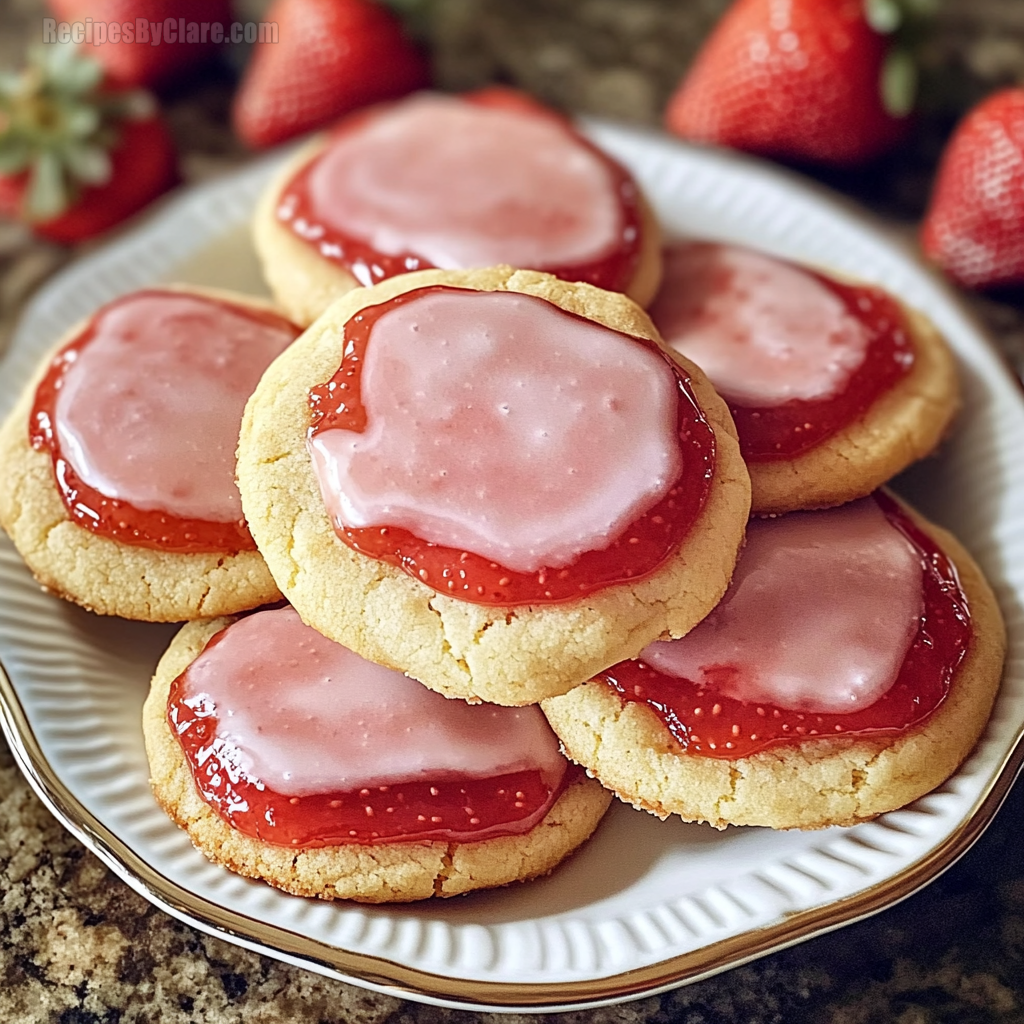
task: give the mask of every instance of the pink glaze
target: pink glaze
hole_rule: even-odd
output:
[[[548,267],[592,262],[619,245],[623,229],[621,203],[613,176],[604,160],[578,142],[556,119],[434,95],[423,95],[386,109],[335,139],[312,171],[307,184],[314,217],[381,253],[395,256],[411,252],[442,269],[480,267],[503,263],[523,267]]]
[[[764,703],[784,709],[821,713],[849,713],[873,705],[894,683],[918,629],[924,606],[920,555],[890,522],[874,499],[867,498],[838,509],[792,514],[776,520],[753,520],[730,588],[722,602],[697,628],[679,641],[658,641],[642,651],[641,659],[662,673],[709,686],[714,692],[748,703]]]
[[[266,367],[296,336],[285,322],[271,324],[218,300],[170,292],[146,292],[114,303],[97,319],[93,336],[64,374],[56,403],[56,432],[61,452],[84,482],[108,498],[120,499],[141,510],[158,510],[186,519],[220,522],[238,521],[243,515],[235,479],[235,453],[244,406]]]
[[[491,778],[519,771],[538,770],[551,788],[556,788],[568,765],[539,707],[509,708],[448,699],[396,671],[373,664],[304,625],[292,607],[256,613],[235,622],[187,668],[181,697],[188,706],[218,716],[216,755],[245,778],[283,795],[299,797],[425,780],[437,782],[452,778]]]
[[[820,400],[840,393],[864,359],[872,337],[865,325],[851,314],[840,297],[813,276],[796,267],[746,249],[707,243],[684,243],[667,250],[662,288],[649,313],[668,344],[700,365],[720,393],[729,401],[748,406],[773,407],[791,400]]]
[[[325,506],[332,519],[349,527],[402,527],[423,540],[485,556],[518,573],[566,565],[585,551],[605,548],[667,492],[681,470],[677,424],[678,384],[668,364],[655,349],[529,295],[454,291],[432,292],[384,313],[372,328],[359,384],[368,422],[362,434],[338,428],[316,432],[309,443]]]

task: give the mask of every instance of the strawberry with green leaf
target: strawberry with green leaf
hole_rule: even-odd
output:
[[[914,64],[902,43],[918,34],[935,0],[735,0],[703,47],[692,68],[668,104],[665,121],[669,130],[685,138],[728,146],[773,157],[840,166],[862,164],[891,148],[903,134],[913,102]]]
[[[102,67],[95,61],[79,56],[71,46],[52,44],[32,51],[29,66],[21,75],[0,75],[0,214],[26,222],[38,235],[69,244],[97,235],[132,214],[175,183],[177,177],[174,147],[148,93],[105,86]]]

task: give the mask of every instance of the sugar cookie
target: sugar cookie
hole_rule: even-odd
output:
[[[660,274],[659,232],[653,216],[626,170],[583,138],[565,118],[510,89],[494,88],[459,97],[423,93],[349,117],[332,135],[318,138],[291,160],[265,191],[254,218],[254,239],[272,292],[297,323],[309,324],[343,293],[407,271],[427,268],[460,269],[506,264],[550,272],[565,280],[580,280],[629,295],[643,306],[654,296]]]
[[[281,608],[244,617],[190,623],[178,634],[159,664],[144,710],[144,729],[154,791],[162,806],[211,860],[299,895],[390,903],[455,894],[545,875],[591,834],[608,806],[611,795],[565,760],[539,708],[509,709],[448,700],[402,675],[367,662],[303,625],[291,608]]]
[[[294,339],[299,330],[260,299],[190,287],[133,292],[106,305],[60,340],[0,430],[0,522],[39,581],[52,591],[100,613],[151,621],[171,621],[242,610],[279,598],[279,593],[244,524],[234,476],[234,451],[244,403],[266,365]]]
[[[682,640],[650,645],[638,661],[621,664],[567,694],[542,703],[568,754],[626,801],[664,817],[671,814],[723,828],[727,823],[806,828],[854,824],[908,803],[940,785],[966,758],[985,726],[999,685],[1005,646],[1004,624],[993,594],[973,560],[955,538],[882,493],[840,508],[753,522],[730,591],[708,620]]]
[[[707,243],[683,242],[666,250],[664,280],[650,315],[670,346],[699,364],[731,408],[751,478],[753,512],[772,513],[837,505],[866,495],[939,444],[960,404],[953,358],[943,338],[923,315],[902,305],[877,287],[839,280],[743,248]]]
[[[697,369],[667,356],[645,314],[626,297],[530,271],[497,268],[481,271],[413,273],[343,297],[266,373],[247,408],[239,448],[238,481],[249,526],[277,582],[307,623],[363,656],[407,673],[447,695],[519,706],[564,691],[663,634],[682,635],[705,615],[725,591],[747,520],[748,481],[726,408]],[[346,447],[384,446],[360,459],[360,481],[329,515],[321,487],[347,461]],[[368,386],[400,430],[397,449],[358,400],[361,388]],[[327,430],[311,440],[311,391],[319,415],[352,412],[351,432]],[[381,497],[393,472],[397,487],[420,489],[410,509],[408,493]],[[380,355],[374,368],[361,348],[368,331]],[[393,378],[378,387],[378,371],[394,357]],[[332,455],[319,440],[335,432],[342,447]],[[426,372],[438,396],[415,383]],[[433,361],[411,371],[401,360]],[[438,294],[449,312],[434,314]],[[387,322],[388,343],[375,340]],[[350,362],[341,363],[350,332]]]

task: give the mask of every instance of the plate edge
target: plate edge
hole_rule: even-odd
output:
[[[785,915],[780,922],[725,939],[658,963],[619,974],[576,982],[518,983],[453,978],[402,965],[388,959],[342,949],[228,909],[191,892],[156,871],[79,802],[55,772],[43,752],[5,667],[0,661],[0,725],[20,769],[45,806],[78,839],[129,886],[173,916],[209,934],[268,956],[285,955],[291,963],[337,979],[386,994],[458,1009],[497,1012],[551,1012],[591,1008],[636,999],[695,982],[872,915],[914,894],[951,866],[978,840],[995,816],[1024,765],[1024,726],[1020,727],[999,766],[957,828],[935,848],[891,878],[835,903]]]
[[[59,821],[133,889],[175,917],[223,939],[341,980],[392,995],[457,1008],[507,1012],[578,1009],[643,997],[707,977],[871,915],[913,894],[949,867],[980,837],[995,815],[1024,764],[1021,727],[999,765],[953,833],[938,846],[885,882],[826,907],[792,913],[781,924],[753,930],[652,966],[585,982],[524,984],[466,981],[407,967],[379,957],[344,950],[222,908],[183,889],[153,870],[74,798],[44,757],[11,681],[0,662],[0,723],[19,767],[38,796]],[[978,315],[949,284],[914,258],[918,270],[927,274],[949,303],[970,325],[1020,393],[1021,382]],[[775,173],[877,231],[882,223],[860,207],[823,186],[767,165]],[[328,958],[264,945],[219,919],[245,923],[278,936],[292,936],[299,944],[328,951]],[[489,1002],[467,1002],[471,992],[505,996],[511,1001],[504,1006]],[[203,918],[187,907],[191,902],[214,909],[217,920]],[[341,959],[367,968],[365,975],[342,974]],[[186,897],[176,904],[159,883]],[[203,185],[212,195],[225,181],[221,179]],[[409,975],[416,983],[395,982],[393,974]],[[762,166],[760,162],[737,156],[736,163]],[[169,207],[188,200],[188,193],[181,193]],[[902,257],[914,259],[905,244],[900,246]],[[77,268],[77,261],[61,271],[60,278]],[[150,875],[158,883],[151,887],[142,876]],[[132,874],[131,861],[145,868]],[[629,127],[601,121],[601,127]],[[547,1003],[551,997],[576,1001]]]

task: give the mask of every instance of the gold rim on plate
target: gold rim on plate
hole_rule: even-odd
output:
[[[77,800],[47,760],[7,672],[0,661],[0,724],[21,770],[39,797],[55,817],[122,879],[145,898],[186,923],[271,956],[279,953],[339,980],[371,986],[394,996],[441,1001],[467,1009],[493,1010],[499,1008],[541,1010],[578,1009],[645,996],[702,979],[879,912],[921,889],[958,860],[987,829],[1024,765],[1024,726],[1018,728],[1010,749],[960,825],[928,854],[877,885],[828,905],[787,914],[778,923],[746,932],[649,966],[601,978],[576,982],[536,983],[491,982],[453,978],[415,969],[384,958],[348,951],[223,907],[182,887],[154,869]]]
[[[1024,764],[1024,721],[1001,723],[999,750],[986,757],[983,783],[971,783],[975,796],[946,836],[892,874],[854,894],[806,909],[789,910],[766,924],[633,970],[583,980],[530,982],[472,980],[435,973],[367,953],[359,953],[229,907],[194,892],[163,875],[78,800],[45,755],[26,712],[26,704],[0,662],[0,723],[20,769],[48,809],[117,875],[151,903],[199,930],[261,953],[342,980],[399,997],[465,1009],[527,1011],[581,1009],[647,996],[705,978],[876,913],[922,889],[964,854],[989,825]],[[169,267],[138,245],[142,235],[171,220],[188,221],[189,243],[182,252],[170,248],[174,261],[192,257],[241,227],[239,209],[273,168],[276,156],[227,179],[198,186],[165,207],[158,218],[106,249],[107,259],[127,260],[131,241],[132,281],[167,274]],[[768,168],[736,154],[701,152],[639,130],[617,129],[620,149],[643,141],[658,159],[689,153],[699,166],[704,159],[737,171],[754,168],[778,189],[792,190],[869,232],[903,261],[915,262],[904,240],[897,241],[878,219],[824,188],[777,168]],[[1000,360],[1004,378],[1014,382],[1018,400],[1020,381],[1007,368],[1005,357],[960,295],[918,263],[913,269],[957,317],[968,324],[975,339]],[[74,267],[59,277],[65,290],[81,290],[84,270]],[[50,293],[43,290],[29,309],[34,310]],[[607,133],[613,129],[593,121],[589,128]],[[646,166],[650,153],[643,150],[636,159]]]

